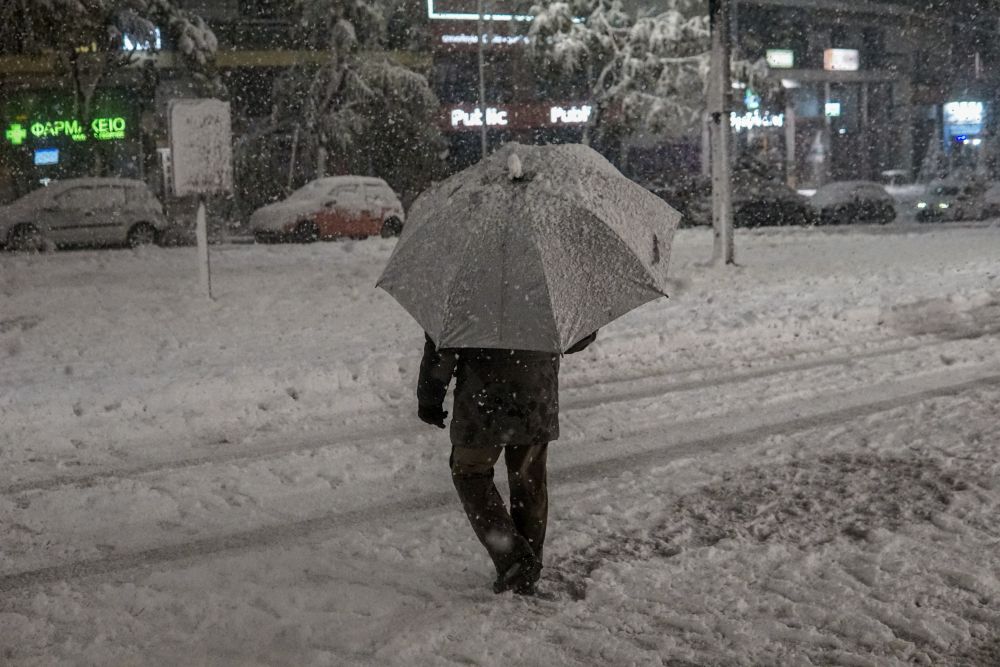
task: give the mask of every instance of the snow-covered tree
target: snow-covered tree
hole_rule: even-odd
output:
[[[590,130],[585,139],[606,142],[626,136],[639,129],[654,134],[676,136],[696,131],[705,108],[710,58],[710,31],[707,2],[703,0],[660,0],[654,12],[630,14],[621,0],[542,0],[531,8],[533,18],[528,31],[532,51],[537,58],[562,70],[586,73],[593,107]],[[753,84],[765,94],[773,92],[761,79],[767,68],[762,64],[735,59],[731,66],[734,79]]]
[[[180,61],[198,77],[206,81],[211,78],[211,68],[216,46],[215,36],[201,18],[181,8],[175,0],[5,0],[0,6],[0,43],[8,53],[54,55],[60,73],[64,75],[73,93],[75,112],[85,123],[90,121],[91,105],[95,91],[116,72],[135,63],[139,55],[155,45],[158,37],[175,45]]]
[[[385,21],[381,6],[362,0],[300,0],[297,6],[301,26],[311,46],[327,54],[325,62],[298,66],[282,74],[275,83],[273,112],[269,124],[258,132],[261,143],[270,135],[292,136],[294,161],[290,168],[292,177],[279,187],[301,184],[301,180],[339,171],[383,176],[396,190],[418,189],[440,171],[443,141],[435,121],[439,105],[424,76],[394,61],[384,49]],[[301,163],[311,160],[312,170],[301,170]]]
[[[665,0],[655,14],[633,15],[626,11],[621,0],[546,0],[532,7],[533,18],[529,30],[531,48],[537,57],[562,69],[586,72],[593,105],[591,132],[596,140],[627,133],[639,127],[658,133],[682,132],[697,125],[703,107],[704,91],[709,62],[709,29],[707,13],[697,0]]]

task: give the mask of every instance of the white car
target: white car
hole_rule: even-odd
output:
[[[75,178],[51,182],[48,186],[37,189],[7,205],[0,207],[0,244],[12,250],[39,250],[48,242],[61,245],[125,244],[132,247],[157,242],[168,226],[161,204],[142,181],[119,178]]]
[[[257,241],[286,240],[309,242],[324,238],[350,237],[363,238],[374,235],[388,237],[400,234],[405,219],[403,207],[399,199],[385,181],[379,178],[356,176],[335,176],[314,180],[294,192],[285,200],[264,206],[250,216],[250,226]]]

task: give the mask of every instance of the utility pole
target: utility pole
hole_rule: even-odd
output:
[[[710,23],[712,48],[708,103],[710,123],[712,177],[713,225],[714,238],[712,263],[716,265],[735,265],[732,210],[730,152],[730,120],[731,98],[730,55],[730,23],[729,0],[709,0]]]
[[[798,182],[797,165],[796,140],[796,119],[794,105],[788,100],[785,109],[785,122],[784,126],[785,140],[786,185],[795,190]]]
[[[479,87],[478,96],[479,108],[481,116],[480,134],[481,144],[481,159],[485,159],[488,151],[487,120],[487,111],[485,98],[484,45],[484,29],[483,25],[484,19],[483,0],[477,0],[477,52]]]

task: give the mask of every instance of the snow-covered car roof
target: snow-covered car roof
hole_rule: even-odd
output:
[[[53,191],[70,187],[85,186],[112,186],[116,185],[130,187],[147,186],[142,180],[114,177],[81,177],[77,178],[55,180],[51,181],[48,186],[38,189],[44,191]]]
[[[851,181],[841,181],[829,183],[820,187],[812,197],[811,202],[813,206],[822,207],[846,202],[861,193],[870,198],[885,201],[892,201],[891,197],[882,185],[871,181],[853,180]]]
[[[148,191],[146,184],[142,180],[113,177],[82,177],[69,179],[53,180],[46,186],[37,188],[8,204],[8,206],[23,206],[44,201],[72,187],[103,186],[143,187]]]
[[[793,201],[799,203],[805,203],[805,198],[797,192],[782,182],[769,180],[753,180],[735,183],[733,190],[733,199],[739,201],[745,201],[759,199],[766,199],[782,201]]]
[[[333,187],[361,184],[384,187],[390,189],[387,183],[383,179],[376,177],[348,175],[322,177],[307,183],[290,194],[289,198],[303,199],[308,198],[314,193],[321,196],[327,194]]]

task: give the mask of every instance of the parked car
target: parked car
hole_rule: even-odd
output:
[[[56,246],[122,244],[133,247],[157,242],[168,226],[161,204],[142,181],[117,178],[78,178],[52,182],[0,208],[0,243],[12,250],[40,250],[50,242]]]
[[[780,225],[809,225],[814,223],[815,217],[807,198],[780,181],[755,178],[745,178],[735,174],[732,201],[734,226],[743,227],[773,226]]]
[[[819,224],[848,224],[856,222],[886,224],[896,219],[896,210],[894,200],[882,185],[868,181],[842,181],[827,184],[819,188],[811,198],[810,203],[816,213]]]
[[[314,180],[294,192],[286,199],[260,208],[250,216],[250,226],[257,241],[286,240],[310,242],[325,238],[349,237],[362,238],[374,235],[388,237],[400,234],[404,221],[404,211],[399,199],[385,181],[379,178],[354,176],[335,176]]]
[[[750,227],[780,225],[805,225],[814,223],[814,216],[806,198],[780,181],[771,180],[746,170],[735,170],[733,174],[732,203],[734,227]],[[711,180],[701,176],[678,179],[672,184],[654,184],[646,187],[684,215],[681,225],[712,225]]]
[[[916,203],[916,219],[921,222],[932,221],[946,221],[977,220],[987,217],[988,209],[984,196],[989,187],[989,183],[980,179],[949,178],[932,181],[928,186],[926,193]]]

